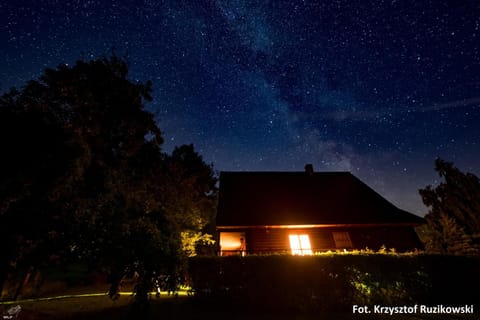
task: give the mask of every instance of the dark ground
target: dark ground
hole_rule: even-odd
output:
[[[215,304],[214,302],[201,302],[191,297],[173,297],[165,296],[158,299],[154,298],[150,299],[150,307],[146,313],[135,307],[130,296],[122,296],[118,301],[113,301],[105,296],[69,298],[45,301],[27,302],[21,302],[17,304],[0,306],[2,312],[8,308],[19,304],[22,309],[17,319],[35,319],[44,320],[71,319],[76,320],[85,319],[89,320],[106,319],[171,319],[180,320],[184,319],[233,320],[249,319],[256,320],[283,320],[291,319],[300,320],[337,319],[341,320],[354,319],[362,320],[367,319],[401,319],[405,320],[426,319],[480,320],[480,315],[477,309],[474,315],[398,315],[394,316],[386,315],[355,315],[349,312],[341,313],[328,313],[306,314],[274,312],[276,310],[250,310],[246,308],[240,309]]]

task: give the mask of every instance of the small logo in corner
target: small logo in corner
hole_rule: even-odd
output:
[[[3,313],[2,319],[17,319],[21,311],[22,310],[20,305],[17,305],[9,308],[5,311]]]

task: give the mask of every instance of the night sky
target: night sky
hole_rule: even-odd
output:
[[[451,161],[463,171],[480,174],[480,5],[478,1],[403,1],[333,1],[140,1],[9,1],[0,1],[0,90],[4,92],[13,86],[20,87],[28,80],[38,78],[46,67],[55,67],[62,63],[73,64],[79,59],[91,59],[110,54],[112,47],[118,56],[126,56],[130,65],[130,80],[137,81],[153,80],[153,101],[145,106],[154,113],[165,138],[164,150],[170,152],[175,145],[191,143],[216,170],[252,171],[302,171],[306,163],[312,163],[316,171],[350,171],[400,208],[422,215],[427,212],[418,194],[418,189],[439,182],[433,167],[436,156]]]

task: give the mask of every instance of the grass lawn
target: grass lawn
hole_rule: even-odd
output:
[[[432,319],[480,320],[478,311],[473,315],[399,315],[393,316],[372,314],[365,316],[348,313],[292,314],[269,312],[257,312],[250,310],[229,309],[214,303],[203,304],[191,297],[185,296],[173,297],[164,295],[160,298],[151,298],[150,307],[146,319],[174,319],[178,320],[185,319],[233,320],[242,319],[265,320],[282,320],[293,319],[300,320],[337,319],[341,320],[354,319],[401,319],[405,320]],[[143,319],[143,315],[132,308],[132,297],[128,295],[123,295],[116,301],[112,301],[105,295],[89,297],[76,297],[36,301],[20,301],[14,304],[0,306],[1,311],[18,304],[22,309],[17,319],[48,319],[52,320],[61,319],[71,319],[75,320],[82,319],[94,320],[101,319]]]

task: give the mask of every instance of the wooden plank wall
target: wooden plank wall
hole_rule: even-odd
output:
[[[315,229],[253,229],[248,231],[246,236],[247,240],[247,252],[254,253],[289,253],[290,251],[289,234],[309,234],[311,245],[313,251],[325,251],[336,247],[335,246],[331,232],[317,228]]]
[[[368,248],[376,251],[384,245],[387,249],[394,248],[400,252],[422,248],[420,240],[412,227],[357,227],[353,228],[316,228],[294,229],[260,228],[249,229],[245,230],[246,235],[247,253],[252,254],[285,253],[290,253],[289,234],[309,234],[311,245],[313,252],[319,252],[331,250],[344,249],[342,248],[336,248],[332,232],[349,232],[354,249],[363,249]]]

